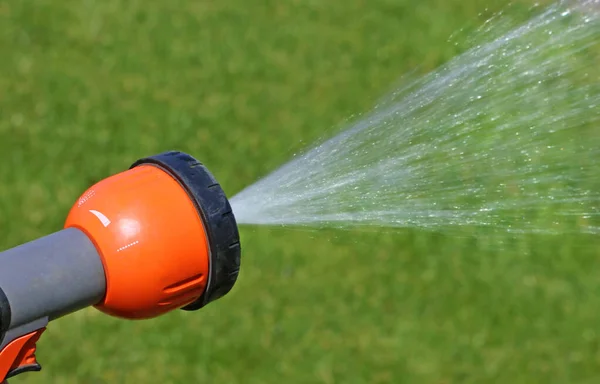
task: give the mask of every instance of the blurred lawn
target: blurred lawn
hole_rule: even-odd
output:
[[[72,203],[90,184],[129,166],[137,158],[170,149],[189,151],[207,164],[231,196],[288,159],[291,155],[356,113],[368,110],[405,72],[426,73],[461,51],[446,39],[463,27],[462,37],[502,6],[504,1],[475,0],[183,1],[159,2],[125,1],[0,1],[0,178],[0,245],[3,249],[59,229]],[[56,321],[37,345],[43,371],[14,377],[10,383],[302,383],[591,383],[600,380],[599,320],[600,296],[598,240],[592,236],[526,237],[505,240],[454,238],[414,231],[348,233],[243,227],[243,266],[239,282],[229,296],[194,314],[181,311],[150,321],[130,322],[110,318],[90,309]]]

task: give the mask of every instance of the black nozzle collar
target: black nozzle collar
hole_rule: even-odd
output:
[[[150,164],[161,168],[177,180],[184,188],[194,203],[203,221],[208,239],[210,256],[209,265],[209,276],[207,286],[202,296],[192,303],[182,308],[189,311],[200,309],[209,303],[227,294],[235,284],[239,273],[241,254],[240,239],[236,221],[229,202],[224,192],[217,181],[204,165],[188,154],[176,151],[171,151],[141,159],[135,162],[130,169],[143,164]]]

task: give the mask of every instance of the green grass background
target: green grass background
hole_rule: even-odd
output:
[[[60,229],[70,206],[90,184],[124,169],[140,157],[172,149],[187,151],[205,162],[231,196],[287,160],[296,151],[340,127],[351,115],[366,111],[404,74],[428,72],[462,51],[447,39],[458,31],[458,41],[506,4],[499,0],[298,0],[142,1],[0,0],[0,246],[4,249]],[[595,383],[600,380],[600,263],[597,237],[584,235],[463,238],[414,230],[353,232],[242,227],[243,265],[238,283],[229,295],[196,313],[177,311],[157,319],[133,322],[110,318],[90,308],[53,322],[37,346],[43,372],[20,375],[10,384],[27,383]],[[530,5],[524,0],[512,11],[522,16]]]

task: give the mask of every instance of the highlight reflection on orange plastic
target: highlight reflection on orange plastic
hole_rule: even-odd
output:
[[[106,296],[95,308],[114,316],[133,319],[151,318],[191,303],[202,294],[206,286],[209,270],[209,250],[202,221],[195,206],[181,185],[166,172],[152,165],[142,165],[105,179],[88,189],[73,206],[66,220],[65,227],[76,227],[86,232],[95,244],[103,260],[107,281]]]

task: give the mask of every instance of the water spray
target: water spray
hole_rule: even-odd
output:
[[[395,91],[368,114],[337,135],[322,141],[234,196],[231,201],[238,223],[286,226],[320,226],[340,228],[363,226],[390,227],[410,227],[440,231],[452,231],[467,227],[511,233],[564,233],[568,231],[600,233],[600,165],[600,70],[600,5],[597,0],[559,2],[546,8],[537,7],[535,16],[518,26],[501,16],[493,18],[477,32],[474,46],[434,71]]]
[[[50,322],[76,311],[92,306],[109,315],[125,319],[150,319],[177,309],[195,311],[227,294],[236,282],[240,265],[240,241],[236,222],[227,198],[221,187],[205,166],[189,155],[179,152],[168,152],[136,161],[129,170],[104,179],[85,191],[69,212],[63,229],[57,232],[0,253],[0,381],[24,372],[38,371],[42,368],[35,357],[36,343]]]

